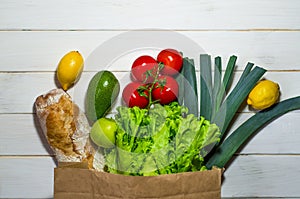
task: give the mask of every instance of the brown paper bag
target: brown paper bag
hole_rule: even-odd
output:
[[[83,165],[76,166],[76,164],[66,165],[65,164],[61,167],[55,168],[54,175],[54,199],[115,199],[119,198],[130,199],[136,199],[140,198],[147,199],[179,199],[183,198],[187,199],[217,199],[221,198],[221,182],[222,170],[217,168],[209,171],[193,172],[144,177],[140,176],[126,176],[95,171],[83,168]]]

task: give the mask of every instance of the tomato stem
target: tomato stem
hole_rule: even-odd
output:
[[[152,83],[150,83],[150,85],[147,90],[148,92],[148,98],[149,102],[147,107],[148,111],[153,103],[154,104],[160,101],[158,100],[154,100],[153,102],[152,96],[152,92],[155,87],[156,83],[160,82],[158,80],[159,75],[161,71],[164,67],[164,64],[160,62],[159,64],[158,62],[157,68],[155,68],[151,69],[156,71],[154,72],[156,72],[154,76],[153,75],[152,71],[146,73],[150,76],[147,76],[146,81],[145,79],[145,83],[149,77],[152,76],[153,76],[154,79]]]

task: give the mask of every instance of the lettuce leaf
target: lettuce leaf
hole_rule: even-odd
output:
[[[207,153],[206,147],[219,141],[220,132],[218,127],[202,117],[199,120],[194,114],[188,114],[187,108],[175,102],[168,105],[163,106],[156,104],[149,110],[136,107],[130,108],[122,106],[117,108],[118,113],[116,114],[115,119],[118,125],[118,129],[116,135],[116,144],[115,148],[105,150],[106,165],[108,172],[129,175],[139,175],[143,176],[175,173],[193,171],[205,170],[204,157]]]

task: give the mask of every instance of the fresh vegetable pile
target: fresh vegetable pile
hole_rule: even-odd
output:
[[[187,196],[193,198],[221,198],[221,183],[223,168],[227,166],[232,157],[250,137],[269,122],[290,111],[300,108],[300,96],[279,102],[280,90],[279,84],[263,78],[266,70],[251,63],[247,64],[236,84],[232,86],[237,57],[233,55],[229,59],[226,66],[222,67],[223,62],[220,56],[212,59],[210,55],[204,54],[199,55],[200,67],[197,71],[193,60],[174,49],[164,49],[154,58],[148,55],[137,57],[132,63],[130,72],[131,80],[123,85],[113,71],[105,70],[98,71],[90,80],[86,94],[80,93],[85,96],[85,108],[83,112],[67,92],[80,78],[83,68],[83,58],[78,51],[72,51],[63,56],[58,65],[56,75],[61,88],[52,90],[37,97],[34,104],[36,115],[43,133],[54,153],[58,166],[55,170],[54,181],[54,198],[76,197],[80,198],[84,197],[91,198],[103,197],[110,198],[181,198]],[[253,109],[257,109],[255,114],[229,134],[231,124],[234,124],[237,112],[244,109],[247,104]],[[120,98],[123,103],[115,104]],[[151,178],[142,176],[157,176]]]
[[[132,82],[129,82],[121,92],[123,104],[117,108],[117,112],[114,118],[105,118],[120,92],[119,82],[111,71],[100,71],[92,79],[87,90],[87,107],[86,114],[93,125],[90,134],[91,139],[99,146],[99,151],[104,154],[106,172],[144,176],[166,174],[210,169],[214,166],[221,168],[225,167],[236,151],[255,133],[262,127],[279,116],[295,109],[300,109],[300,97],[291,98],[279,103],[279,85],[271,80],[262,80],[266,70],[248,62],[235,87],[231,88],[237,60],[237,56],[231,56],[228,61],[226,67],[222,67],[222,57],[215,57],[213,65],[211,56],[206,54],[200,54],[200,71],[195,70],[194,60],[186,57],[174,49],[165,49],[158,53],[156,59],[148,55],[139,56],[131,65],[131,72]],[[235,115],[243,102],[247,102],[250,107],[261,110],[241,125],[225,139]]]
[[[105,157],[107,162],[109,172],[133,175],[153,175],[175,173],[189,171],[197,171],[206,169],[203,158],[206,154],[205,147],[218,141],[220,133],[218,127],[202,117],[199,120],[194,114],[188,114],[187,108],[178,104],[177,102],[173,102],[168,105],[163,106],[159,104],[154,104],[153,108],[149,109],[141,109],[137,107],[130,108],[122,106],[118,108],[118,113],[115,117],[118,127],[116,135],[115,147],[105,150]]]

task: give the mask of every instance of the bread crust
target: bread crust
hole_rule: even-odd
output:
[[[35,102],[36,115],[41,125],[42,130],[55,154],[58,162],[88,162],[89,168],[93,168],[93,162],[95,151],[92,145],[89,137],[90,127],[87,119],[85,115],[74,102],[73,104],[71,97],[66,92],[61,89],[53,89],[47,93],[38,97]]]

